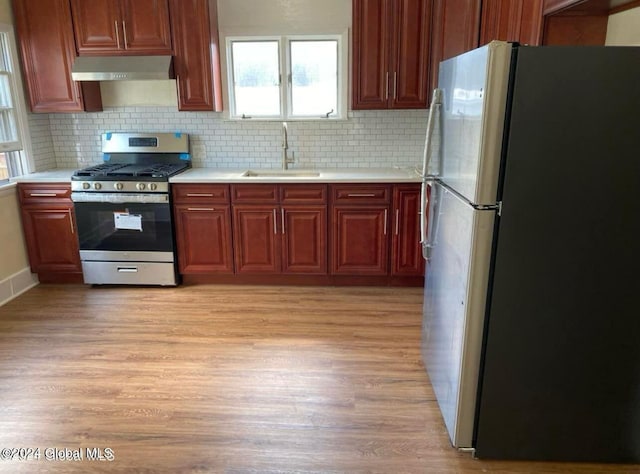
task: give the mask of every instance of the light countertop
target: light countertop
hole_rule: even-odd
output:
[[[247,169],[193,168],[170,178],[170,183],[303,183],[310,182],[333,183],[343,182],[358,183],[387,183],[420,182],[420,177],[414,169],[400,168],[353,168],[313,169],[292,169],[285,171],[274,169],[263,169],[255,168],[250,171],[259,176],[246,176]]]
[[[33,173],[16,177],[10,179],[10,181],[20,183],[28,183],[65,182],[70,182],[72,174],[77,170],[74,169],[54,169],[46,171]]]
[[[295,169],[286,170],[254,168],[250,171],[259,176],[244,176],[248,169],[192,168],[169,179],[170,183],[301,183],[310,182],[333,183],[345,182],[360,183],[389,183],[420,182],[420,177],[414,169],[400,168],[343,168],[321,169]],[[24,183],[70,182],[75,169],[53,169],[48,171],[39,172],[11,178],[11,182]]]

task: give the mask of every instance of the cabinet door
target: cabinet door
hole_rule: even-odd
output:
[[[73,23],[77,50],[79,55],[87,55],[110,54],[118,53],[122,47],[121,43],[122,39],[120,30],[122,26],[120,18],[120,0],[71,0],[71,4],[73,16]]]
[[[307,206],[283,206],[280,211],[282,239],[282,273],[290,273],[327,274],[326,226],[327,216],[326,206],[311,207]]]
[[[44,206],[35,206],[23,207],[22,212],[23,223],[31,267],[34,273],[45,272],[82,272],[72,207]]]
[[[171,0],[171,24],[175,51],[174,64],[178,93],[178,106],[180,111],[223,111],[222,97],[217,18],[216,0]]]
[[[429,62],[431,2],[426,0],[397,0],[395,4],[395,32],[392,43],[392,56],[393,64],[391,69],[393,76],[390,80],[391,93],[390,108],[426,108],[428,103]]]
[[[128,52],[139,54],[172,54],[168,0],[122,0],[122,20],[123,42],[124,49]],[[194,18],[199,12],[193,11]]]
[[[479,45],[480,16],[482,0],[433,0],[433,29],[430,61],[431,67],[431,89],[437,86],[438,80],[439,62],[473,49]]]
[[[71,77],[71,69],[76,55],[70,6],[67,0],[14,0],[13,5],[24,73],[31,110],[39,113],[93,111],[102,110],[99,82],[83,85],[79,82],[74,82]]]
[[[422,256],[420,245],[420,186],[410,185],[396,186],[394,191],[393,222],[391,269],[392,275],[403,276],[420,276],[424,274],[424,260]]]
[[[279,209],[275,206],[243,205],[233,205],[233,231],[235,264],[237,273],[272,273],[280,271],[279,232],[277,221]]]
[[[181,274],[214,273],[233,273],[233,258],[231,242],[231,226],[230,209],[228,205],[195,205],[175,205],[176,238],[177,244],[179,269]]]
[[[484,0],[482,6],[482,15],[480,39],[480,45],[486,44],[493,40],[516,41],[526,44],[535,45],[540,44],[543,0]]]
[[[353,0],[353,55],[352,78],[352,106],[353,110],[364,109],[384,109],[388,107],[389,89],[389,67],[390,39],[392,23],[391,13],[392,0]]]
[[[388,271],[388,207],[349,207],[337,206],[333,208],[332,237],[332,273],[347,275],[386,275]]]

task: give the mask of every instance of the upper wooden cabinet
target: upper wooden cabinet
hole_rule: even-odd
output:
[[[430,30],[431,18],[431,0],[353,0],[353,60],[352,83],[352,109],[393,109],[426,108],[428,99],[428,83]]]
[[[541,41],[543,0],[484,0],[482,6],[482,16],[480,38],[480,45],[486,44],[493,40],[516,41],[524,44],[539,45]]]
[[[173,40],[175,51],[174,66],[178,91],[178,108],[182,111],[215,111],[219,112],[223,110],[217,15],[217,2],[213,0],[170,0],[170,10]]]
[[[431,82],[432,88],[437,86],[440,62],[488,43],[493,40],[516,41],[525,44],[537,45],[541,43],[542,0],[434,0],[433,31],[431,53]]]
[[[171,37],[168,0],[71,0],[74,27],[77,51],[79,55],[112,55],[116,54],[145,55],[151,55],[172,54]]]
[[[31,110],[38,113],[93,111],[102,110],[99,83],[84,83],[74,82],[71,78],[71,69],[76,56],[69,2],[65,0],[13,0],[13,6],[25,81]]]

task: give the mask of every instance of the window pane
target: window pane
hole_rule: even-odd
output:
[[[14,116],[14,111],[11,109],[7,109],[3,110],[0,110],[0,143],[5,145],[4,150],[11,146],[14,151],[19,146],[19,143],[16,124]]]
[[[334,40],[327,40],[323,41],[290,41],[291,50],[292,88],[291,94],[292,98],[292,114],[296,116],[323,116],[332,110],[337,113],[338,79],[338,42]]]
[[[8,179],[9,177],[7,158],[6,154],[4,153],[0,153],[0,180]]]
[[[279,66],[278,41],[244,42],[237,41],[232,43],[233,71],[234,83],[235,115],[260,116],[280,116],[280,83]]]

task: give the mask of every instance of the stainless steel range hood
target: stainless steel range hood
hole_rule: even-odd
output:
[[[166,80],[172,78],[172,56],[119,56],[97,57],[81,56],[76,58],[72,70],[72,78],[76,81],[103,81],[126,80]]]

